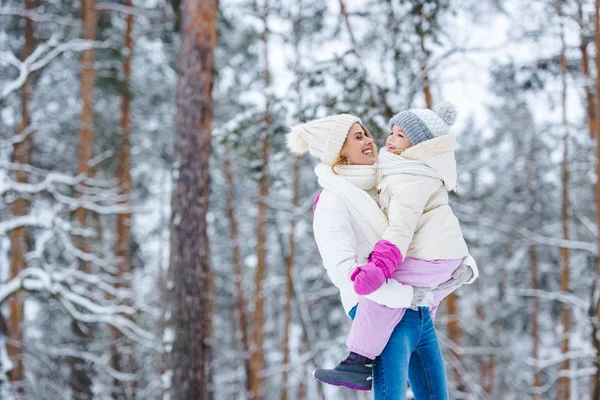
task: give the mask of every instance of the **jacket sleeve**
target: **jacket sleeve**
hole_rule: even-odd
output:
[[[350,280],[350,274],[358,264],[357,261],[358,257],[356,236],[352,228],[349,211],[344,207],[336,207],[328,202],[326,196],[321,196],[320,200],[315,210],[314,214],[313,227],[315,240],[327,273],[335,286],[342,289],[346,283],[345,281]]]
[[[478,277],[479,276],[478,267],[476,262],[473,257],[469,254],[468,256],[464,258],[462,264],[467,266],[472,270],[473,274],[472,278],[468,280],[465,284],[470,284],[474,282]]]
[[[403,284],[393,279],[391,279],[374,292],[364,297],[372,301],[390,308],[407,308],[411,307],[413,296],[413,286]]]
[[[382,239],[388,240],[398,247],[401,253],[403,258],[405,258],[410,244],[412,241],[419,218],[422,214],[427,203],[432,195],[442,184],[439,180],[404,174],[388,177],[388,189],[390,192],[390,199],[388,207],[388,212],[389,226],[383,234]]]
[[[342,291],[352,287],[350,276],[352,272],[358,265],[358,242],[351,221],[351,215],[345,204],[332,201],[330,196],[322,195],[314,212],[313,229],[316,243],[328,275],[336,287]],[[382,305],[392,308],[410,308],[413,296],[413,290],[412,286],[402,284],[394,280],[390,280],[376,291],[365,297]]]

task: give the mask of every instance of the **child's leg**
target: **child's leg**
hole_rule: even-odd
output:
[[[373,359],[382,353],[394,329],[405,313],[405,309],[392,309],[374,302],[365,298],[361,298],[359,302],[353,322],[346,342],[348,350],[366,357]]]

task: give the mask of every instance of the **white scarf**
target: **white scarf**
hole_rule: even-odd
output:
[[[379,169],[380,177],[383,178],[387,176],[398,174],[405,174],[428,177],[444,181],[438,171],[421,161],[408,159],[396,154],[388,152],[384,149],[382,149],[379,154]]]
[[[355,186],[363,190],[368,191],[374,188],[377,184],[377,168],[376,163],[372,165],[339,165],[335,167],[335,171],[337,172],[338,176],[342,176],[345,180],[351,183]]]
[[[382,238],[383,233],[388,226],[388,221],[386,217],[379,207],[377,202],[366,192],[375,186],[377,178],[377,168],[375,165],[369,166],[348,166],[336,167],[336,171],[339,175],[334,174],[330,166],[321,163],[316,166],[315,171],[320,186],[330,191],[339,197],[347,206],[354,219],[359,225],[369,240],[373,245]]]

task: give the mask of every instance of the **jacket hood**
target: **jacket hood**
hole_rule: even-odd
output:
[[[440,175],[445,185],[448,190],[455,190],[457,183],[457,169],[454,151],[455,149],[456,140],[454,136],[444,135],[418,144],[402,152],[400,156],[406,159],[420,161],[432,168]]]

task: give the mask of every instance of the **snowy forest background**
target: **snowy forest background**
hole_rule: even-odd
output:
[[[458,137],[459,188],[451,200],[481,274],[479,280],[445,301],[435,320],[448,371],[452,399],[600,399],[599,247],[600,205],[599,161],[600,113],[600,0],[220,0],[48,0],[0,0],[0,399],[367,399],[373,396],[320,385],[310,375],[315,366],[333,366],[344,354],[349,321],[323,268],[312,235],[312,200],[318,189],[311,157],[292,158],[285,147],[285,132],[297,122],[342,112],[360,116],[381,147],[388,132],[386,122],[396,112],[411,107],[434,107],[443,100],[455,103],[461,112],[452,132]]]

